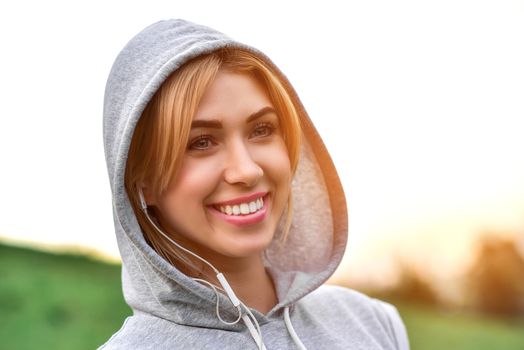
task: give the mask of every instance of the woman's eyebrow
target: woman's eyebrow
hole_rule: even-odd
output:
[[[191,129],[196,128],[215,128],[219,129],[222,128],[222,122],[217,119],[211,119],[209,120],[196,120],[192,121],[191,125]],[[276,113],[273,107],[267,106],[258,111],[253,113],[247,118],[246,123],[249,123],[267,114],[272,113]]]
[[[267,114],[272,113],[276,114],[276,112],[273,107],[267,106],[252,114],[248,117],[246,122],[249,123]]]

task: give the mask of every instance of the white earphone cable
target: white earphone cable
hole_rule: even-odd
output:
[[[212,288],[215,293],[217,301],[216,304],[216,315],[221,322],[228,325],[232,325],[237,324],[241,318],[246,325],[259,350],[267,350],[264,344],[260,327],[255,317],[246,305],[241,302],[236,296],[234,292],[222,273],[206,260],[189,250],[185,248],[165,234],[149,216],[147,205],[144,199],[141,189],[138,189],[138,192],[141,208],[148,220],[159,233],[170,242],[183,251],[191,255],[209,266],[216,274],[216,276],[222,288],[216,286],[210,282],[202,279],[192,278],[195,281],[206,284]],[[219,298],[217,289],[219,289],[227,294],[228,298],[238,311],[239,316],[235,321],[229,322],[222,319],[219,310]],[[242,315],[241,305],[245,309],[247,314]]]
[[[242,318],[248,329],[252,337],[255,341],[259,350],[266,350],[266,348],[261,335],[259,326],[257,321],[254,318],[255,326],[253,324],[248,314],[243,314]],[[251,312],[247,309],[249,313],[252,316]]]
[[[216,306],[216,314],[219,320],[223,323],[229,325],[233,325],[239,322],[240,319],[242,319],[246,325],[252,337],[255,341],[259,349],[260,350],[266,350],[265,344],[263,344],[260,327],[256,319],[248,307],[244,303],[240,302],[240,304],[245,310],[247,312],[243,315],[240,306],[237,307],[239,314],[238,318],[234,321],[230,322],[223,320],[220,314],[219,307],[219,302],[218,289],[222,290],[222,288],[218,287],[206,280],[195,278],[192,279],[196,281],[207,285],[212,288],[215,293],[217,299]],[[254,322],[254,326],[251,320],[251,318]]]
[[[204,263],[210,267],[217,275],[221,273],[210,263],[196,254],[189,250],[185,248],[172,239],[161,230],[154,221],[150,218],[146,204],[141,191],[139,191],[139,196],[141,204],[141,208],[145,214],[148,220],[163,237],[180,249],[196,258]]]
[[[222,318],[220,314],[219,304],[219,298],[217,289],[221,289],[208,281],[203,279],[195,278],[191,278],[195,281],[206,284],[207,285],[212,288],[215,293],[216,299],[216,314],[218,319],[223,323],[228,325],[232,325],[237,324],[240,320],[242,316],[242,314],[240,306],[237,307],[238,313],[238,318],[234,321],[226,321]]]

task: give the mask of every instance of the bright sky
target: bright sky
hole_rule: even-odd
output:
[[[266,1],[255,4],[243,1],[117,1],[97,2],[19,1],[0,4],[0,41],[2,45],[0,72],[0,146],[2,197],[0,204],[0,237],[56,245],[79,245],[117,256],[112,219],[111,200],[102,146],[102,105],[104,85],[113,60],[128,40],[141,29],[159,19],[180,17],[214,27],[267,53],[290,78],[330,149],[346,189],[350,216],[350,246],[345,263],[354,273],[364,267],[379,272],[390,264],[391,254],[405,253],[440,267],[457,263],[469,249],[473,237],[486,230],[524,233],[524,49],[524,1],[491,0],[405,1]]]

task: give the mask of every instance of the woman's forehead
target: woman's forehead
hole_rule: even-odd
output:
[[[200,102],[193,118],[193,122],[214,120],[223,122],[231,117],[254,118],[253,115],[265,108],[273,108],[273,105],[268,95],[262,85],[255,79],[251,76],[246,74],[229,72],[218,72],[215,79],[209,86],[205,92]]]

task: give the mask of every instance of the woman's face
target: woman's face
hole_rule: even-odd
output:
[[[257,255],[269,245],[287,202],[291,179],[290,162],[276,112],[263,87],[249,75],[221,71],[204,95],[193,120],[186,152],[178,175],[163,194],[152,199],[150,204],[154,205],[161,224],[169,232],[173,233],[180,243],[209,259],[215,260],[221,257],[243,258]]]

